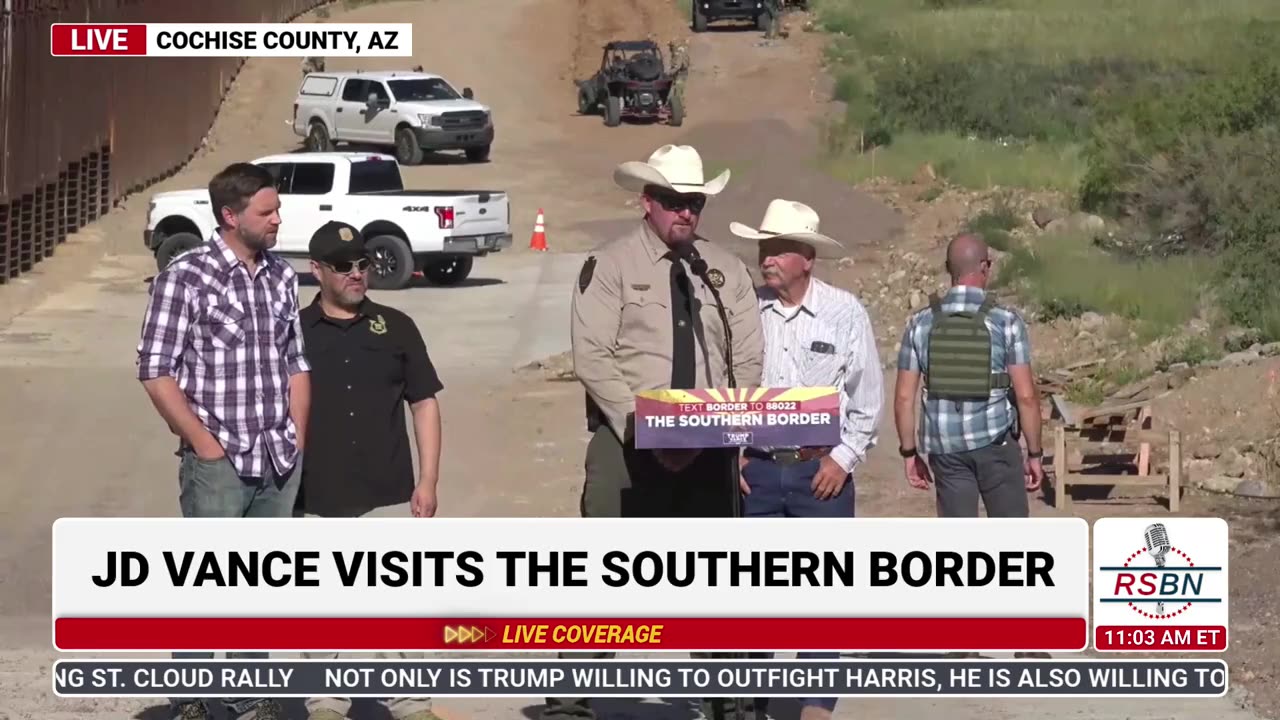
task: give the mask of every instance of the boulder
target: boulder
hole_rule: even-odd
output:
[[[1075,212],[1063,218],[1052,220],[1044,226],[1044,230],[1051,233],[1060,232],[1097,234],[1105,230],[1106,224],[1102,218],[1096,215],[1080,212]]]
[[[1032,221],[1038,228],[1043,229],[1052,222],[1062,217],[1062,213],[1056,209],[1043,206],[1037,206],[1032,213]]]
[[[1238,496],[1257,498],[1274,498],[1280,496],[1280,491],[1259,479],[1248,479],[1242,481],[1234,488],[1233,493]]]
[[[1254,345],[1260,342],[1261,338],[1261,334],[1258,330],[1251,328],[1232,328],[1225,333],[1223,337],[1223,348],[1229,353],[1234,353],[1248,350]]]

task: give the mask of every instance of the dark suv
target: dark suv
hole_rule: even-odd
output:
[[[694,32],[705,32],[709,23],[725,20],[752,21],[757,29],[768,33],[777,14],[777,0],[692,0],[692,24]]]

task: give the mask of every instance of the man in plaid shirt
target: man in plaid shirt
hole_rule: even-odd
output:
[[[184,517],[291,517],[299,483],[305,424],[309,409],[309,367],[304,357],[297,296],[297,275],[287,263],[271,253],[280,223],[280,201],[271,175],[265,168],[239,162],[218,173],[209,184],[210,201],[219,226],[216,235],[202,246],[176,259],[153,280],[138,347],[138,376],[155,407],[179,439],[179,505]],[[272,720],[282,716],[277,703],[256,697],[225,701],[233,717]],[[203,702],[174,698],[175,717],[190,720],[211,717]],[[207,653],[177,653],[174,657],[212,657]],[[238,657],[266,657],[258,652]]]
[[[926,388],[920,405],[923,414],[917,449],[915,403],[922,375],[927,378],[930,365],[930,336],[936,317],[930,307],[913,314],[906,325],[899,352],[895,405],[895,420],[908,483],[923,490],[935,481],[938,513],[941,517],[977,517],[980,496],[989,517],[1026,517],[1030,514],[1027,492],[1038,488],[1043,480],[1040,403],[1030,363],[1030,340],[1026,324],[1015,312],[993,305],[984,318],[991,339],[989,371],[994,376],[1008,375],[1008,387],[992,387],[986,399],[958,400],[930,397]],[[965,233],[954,238],[948,246],[947,265],[953,286],[939,302],[942,313],[974,313],[982,307],[993,268],[988,247],[977,235]],[[1026,459],[1019,444],[1019,435],[1026,437]],[[928,456],[928,464],[918,455],[921,451]]]

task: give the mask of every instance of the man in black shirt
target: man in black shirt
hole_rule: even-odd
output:
[[[440,414],[436,396],[442,387],[417,326],[407,314],[367,299],[369,261],[361,233],[350,225],[331,221],[316,231],[310,242],[311,269],[321,288],[312,303],[300,312],[305,347],[312,370],[312,398],[298,508],[306,516],[347,517],[403,514],[406,501],[413,517],[431,518],[437,510],[437,486],[441,440]],[[394,720],[434,720],[430,698],[393,698],[386,701]],[[351,705],[350,698],[308,698],[309,720],[343,720]],[[406,424],[404,402],[411,408],[419,463],[416,484]],[[337,657],[334,653],[307,653],[305,657]],[[396,658],[420,657],[420,653],[397,653]]]

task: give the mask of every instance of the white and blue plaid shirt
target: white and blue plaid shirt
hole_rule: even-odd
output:
[[[991,445],[1012,427],[1016,414],[1011,388],[992,389],[987,401],[962,401],[930,399],[926,390],[922,394],[922,420],[919,425],[919,449],[924,454],[940,454],[970,451]],[[991,372],[1007,372],[1008,366],[1030,364],[1031,349],[1028,329],[1021,317],[1007,308],[996,306],[986,315],[986,324],[992,336]],[[928,343],[933,317],[932,309],[927,307],[910,317],[904,331],[898,357],[898,370],[918,372],[927,379]],[[955,286],[940,299],[943,312],[975,312],[986,298],[984,290],[971,286]]]
[[[855,295],[812,277],[806,295],[798,306],[787,308],[768,286],[757,289],[765,340],[763,383],[766,387],[836,387],[840,390],[841,442],[831,450],[831,458],[847,472],[866,459],[867,452],[876,445],[883,400],[883,373],[870,317]],[[815,343],[825,343],[829,352],[815,351]]]

